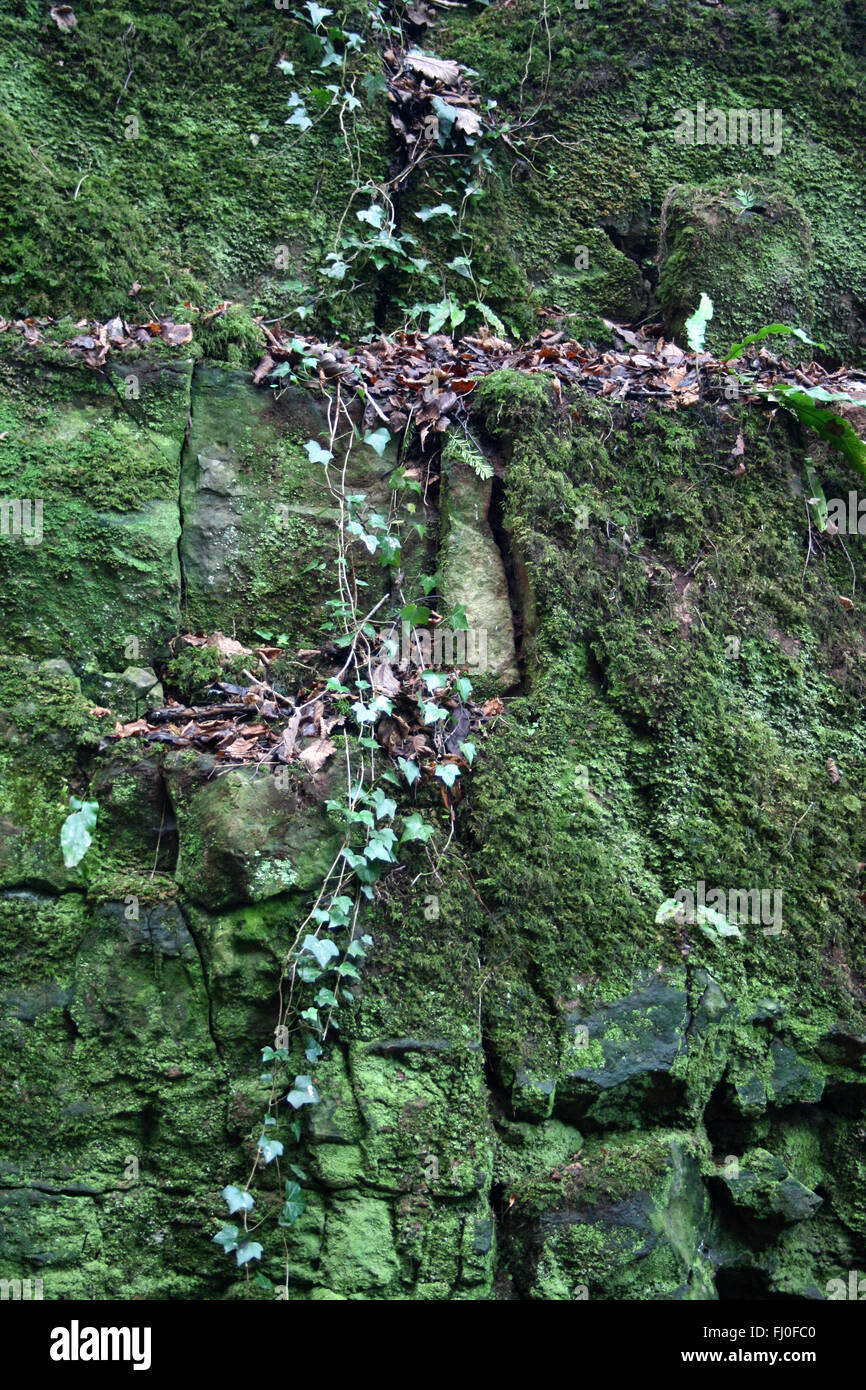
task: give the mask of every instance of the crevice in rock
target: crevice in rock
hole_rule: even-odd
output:
[[[230,1079],[221,1042],[215,1027],[213,1000],[208,972],[206,956],[198,933],[192,922],[182,899],[178,896],[175,905],[195,947],[199,962],[203,985],[208,1005],[208,1030],[226,1082]],[[166,804],[173,818],[176,822],[176,812],[172,801],[168,783],[163,774],[161,781]]]
[[[193,925],[183,903],[179,899],[175,904],[193,943],[199,960],[204,990],[208,1004],[208,1030],[226,1082],[230,1079],[224,1056],[223,1047],[215,1027],[212,995],[208,975],[206,957],[197,931]]]
[[[180,589],[179,602],[180,609],[178,627],[179,631],[186,610],[187,588],[183,552],[184,529],[183,490],[183,470],[185,458],[189,447],[193,420],[193,395],[198,364],[194,361],[190,381],[190,394],[188,416],[183,441],[179,452],[178,465],[178,515],[179,529],[177,549]]]
[[[526,599],[510,535],[504,524],[505,498],[505,485],[503,477],[495,474],[492,482],[491,497],[487,520],[495,543],[501,555],[508,591],[519,679],[518,683],[505,693],[513,695],[521,694],[525,691],[527,665],[525,645],[526,627],[525,621]]]

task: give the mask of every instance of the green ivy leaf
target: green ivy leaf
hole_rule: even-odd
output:
[[[435,828],[427,824],[416,811],[405,819],[400,844],[416,841],[426,843],[435,832]]]
[[[242,1266],[254,1259],[260,1259],[263,1252],[263,1248],[260,1243],[250,1240],[246,1240],[236,1248],[236,1258],[238,1266]]]
[[[460,742],[458,746],[460,751],[466,759],[471,767],[474,760],[476,752],[476,746],[470,741],[465,742]]]
[[[380,458],[391,441],[391,435],[389,430],[383,427],[374,432],[368,431],[364,434],[363,442],[373,448]]]
[[[333,453],[322,448],[318,441],[310,439],[306,442],[304,446],[311,464],[320,463],[327,464],[333,459]]]
[[[239,1189],[235,1186],[230,1185],[223,1189],[221,1195],[227,1203],[230,1215],[240,1210],[251,1211],[254,1205],[254,1199],[250,1193]]]
[[[220,1244],[227,1253],[236,1250],[237,1246],[237,1238],[239,1234],[239,1228],[233,1225],[225,1225],[213,1238],[213,1242]]]
[[[372,102],[375,97],[381,92],[386,92],[388,89],[387,81],[381,72],[367,73],[362,76],[361,82],[368,100]]]
[[[447,268],[468,279],[472,280],[471,262],[465,257],[455,257],[452,261],[448,263]]]
[[[404,606],[400,612],[401,619],[413,626],[424,626],[428,623],[431,616],[430,610],[410,602]]]
[[[285,124],[289,126],[297,126],[304,132],[314,124],[307,114],[306,110],[303,106],[298,106],[287,120]]]
[[[314,28],[318,28],[325,18],[332,16],[333,12],[329,9],[320,6],[313,0],[306,0],[304,7],[308,12]]]
[[[371,204],[369,208],[360,211],[356,211],[356,218],[368,224],[378,230],[382,227],[384,216],[384,209],[379,205],[375,204]]]
[[[324,969],[332,958],[339,955],[339,950],[332,940],[328,938],[318,938],[312,935],[307,935],[303,941],[302,950],[314,956],[320,966]]]
[[[419,674],[421,679],[426,684],[429,690],[442,689],[447,685],[447,678],[442,672],[423,671]]]
[[[420,770],[416,764],[402,757],[398,757],[398,765],[410,786],[421,777]]]
[[[257,1147],[264,1159],[266,1164],[268,1164],[278,1157],[282,1156],[284,1151],[282,1143],[278,1140],[269,1138],[262,1134],[257,1143]]]
[[[451,787],[454,783],[460,774],[460,768],[455,764],[449,763],[437,765],[434,775],[445,783],[446,786]]]
[[[308,1075],[297,1075],[295,1079],[293,1088],[286,1098],[288,1103],[294,1108],[298,1109],[303,1106],[319,1103],[320,1096]]]
[[[415,216],[420,220],[425,223],[435,217],[441,216],[456,217],[456,210],[449,204],[445,203],[441,203],[433,207],[425,207],[415,213]]]
[[[392,818],[396,814],[397,808],[397,804],[395,800],[387,796],[382,789],[377,787],[369,794],[369,798],[373,803],[375,807],[377,819]]]
[[[304,1193],[298,1183],[288,1180],[285,1184],[285,1198],[282,1210],[278,1220],[278,1225],[285,1228],[291,1228],[306,1209]]]

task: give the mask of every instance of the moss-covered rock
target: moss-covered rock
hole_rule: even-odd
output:
[[[745,330],[773,323],[810,330],[813,316],[810,276],[812,241],[809,224],[794,200],[763,181],[746,180],[745,190],[723,180],[704,187],[676,187],[666,196],[662,220],[659,294],[668,335],[685,343],[684,322],[698,305],[702,292],[708,292],[714,304],[714,317],[707,333],[707,349],[722,357]],[[785,350],[785,338],[774,341],[774,350]]]
[[[189,404],[192,361],[161,364],[137,363],[99,373],[55,359],[49,350],[24,358],[11,352],[8,338],[0,363],[0,493],[33,504],[31,532],[1,536],[6,588],[0,621],[0,650],[29,656],[66,657],[75,663],[92,662],[107,670],[122,671],[132,658],[144,664],[163,652],[166,636],[178,627],[180,604],[178,473]],[[135,395],[123,394],[132,381]]]

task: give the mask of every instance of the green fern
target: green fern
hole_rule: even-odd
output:
[[[446,450],[446,455],[461,463],[468,465],[482,481],[488,481],[493,475],[493,467],[469,435],[464,436],[454,436],[448,443]]]

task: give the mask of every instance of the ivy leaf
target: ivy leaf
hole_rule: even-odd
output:
[[[373,432],[367,431],[364,436],[363,442],[373,448],[380,458],[391,441],[391,436],[390,431],[383,427]]]
[[[447,298],[440,301],[438,305],[434,305],[428,306],[430,315],[428,325],[428,329],[431,334],[437,333],[444,325],[448,319],[451,312],[451,301]]]
[[[425,726],[447,717],[448,711],[440,708],[437,704],[430,703],[422,706],[424,714],[424,720]]]
[[[455,680],[454,687],[461,699],[465,702],[469,697],[472,691],[472,684],[468,677],[459,677]]]
[[[362,76],[361,82],[368,100],[372,102],[378,93],[387,91],[388,85],[386,80],[381,72],[367,73]]]
[[[438,120],[440,144],[444,145],[445,140],[449,137],[459,114],[458,109],[450,105],[438,96],[434,96],[431,103]]]
[[[292,1227],[305,1210],[305,1196],[298,1183],[287,1180],[285,1184],[285,1198],[282,1210],[278,1220],[278,1226],[285,1227]]]
[[[395,800],[388,797],[381,788],[377,788],[369,795],[375,806],[377,819],[388,818],[393,818],[397,810],[397,804]]]
[[[435,217],[445,215],[451,217],[456,217],[456,210],[450,205],[446,203],[441,203],[433,207],[425,207],[415,213],[416,217],[424,223]]]
[[[447,264],[447,268],[452,270],[467,279],[472,279],[471,262],[465,257],[457,257]]]
[[[410,786],[421,777],[420,770],[416,764],[402,757],[398,757],[398,765]]]
[[[314,956],[320,966],[324,969],[332,958],[339,955],[339,950],[332,940],[325,938],[320,939],[312,935],[307,935],[304,940],[302,950]]]
[[[294,75],[294,66],[289,60],[281,59],[277,64],[278,69],[283,73],[289,75]]]
[[[307,0],[304,7],[308,12],[314,28],[318,28],[325,18],[332,16],[333,12],[329,9],[320,6],[313,0]]]
[[[395,862],[388,843],[383,839],[384,831],[370,838],[364,850],[365,857],[370,861],[380,860],[384,862]]]
[[[292,115],[284,124],[291,126],[298,126],[303,132],[311,127],[313,123],[307,114],[306,110],[303,106],[299,106],[294,110]]]
[[[333,457],[333,453],[322,448],[318,441],[310,439],[306,442],[304,446],[311,464],[320,463],[326,464],[330,462]]]
[[[458,605],[453,612],[450,624],[453,631],[468,631],[468,622],[464,605]]]
[[[295,1077],[293,1090],[286,1096],[287,1101],[293,1108],[298,1109],[303,1106],[318,1103],[320,1098],[317,1091],[308,1075],[299,1075]]]
[[[278,1140],[269,1138],[263,1135],[258,1139],[257,1147],[262,1154],[267,1165],[276,1158],[282,1156],[284,1151],[282,1143]]]
[[[261,1244],[255,1241],[247,1240],[236,1248],[236,1259],[239,1266],[243,1265],[254,1259],[260,1259],[263,1252],[263,1248]]]
[[[431,610],[412,603],[404,605],[400,612],[401,619],[413,626],[424,626],[428,623],[431,616]]]
[[[227,1253],[237,1249],[237,1238],[239,1234],[238,1226],[230,1225],[225,1225],[213,1238],[213,1242],[220,1244]]]
[[[459,768],[455,763],[437,765],[434,775],[445,783],[446,786],[452,787],[457,778],[461,774]]]
[[[375,204],[371,204],[369,208],[356,212],[356,218],[368,224],[378,230],[382,227],[384,216],[384,209],[379,205]]]
[[[442,689],[447,683],[447,678],[442,672],[425,671],[421,671],[421,678],[425,683],[429,690]]]
[[[63,853],[64,863],[67,868],[74,868],[80,863],[92,843],[92,837],[90,833],[96,826],[98,807],[98,802],[92,801],[82,803],[74,797],[69,800],[74,812],[64,820],[60,833],[60,842]]]
[[[223,1189],[221,1194],[229,1208],[229,1213],[233,1214],[240,1210],[251,1211],[254,1205],[254,1199],[250,1193],[239,1189],[235,1186],[230,1185]]]
[[[403,832],[400,843],[419,841],[426,843],[435,832],[435,828],[427,824],[416,811],[405,819]]]
[[[322,268],[321,272],[324,276],[338,280],[342,280],[345,276],[348,269],[348,265],[339,256],[335,256],[331,265]]]
[[[476,752],[476,746],[471,741],[460,742],[458,746],[460,751],[466,759],[471,767],[474,760]]]

